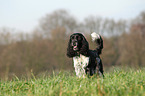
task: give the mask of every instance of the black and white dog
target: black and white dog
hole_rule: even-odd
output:
[[[87,74],[90,76],[91,76],[96,73],[99,75],[102,75],[104,77],[103,73],[103,69],[102,62],[99,55],[101,54],[103,47],[103,42],[102,37],[98,34],[97,34],[94,32],[91,34],[92,40],[93,41],[97,44],[97,46],[96,50],[91,50],[89,49],[89,45],[85,37],[80,33],[75,33],[70,36],[70,39],[68,43],[67,54],[68,57],[73,58],[73,61],[76,74],[79,77],[85,77],[86,73]]]

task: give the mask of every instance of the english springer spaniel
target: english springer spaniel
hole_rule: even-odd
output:
[[[102,37],[98,34],[97,34],[94,32],[91,34],[92,40],[93,41],[97,44],[97,46],[96,50],[91,50],[89,49],[89,45],[85,37],[80,33],[75,33],[70,36],[70,39],[68,43],[67,54],[68,57],[73,58],[73,61],[76,74],[79,77],[85,77],[86,75],[91,76],[94,74],[101,75],[104,77],[103,73],[103,69],[102,62],[99,55],[101,54],[103,47],[103,42]]]

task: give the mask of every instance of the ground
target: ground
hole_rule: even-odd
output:
[[[53,73],[53,75],[51,75],[47,76],[46,73],[39,77],[34,76],[32,72],[32,78],[19,78],[15,76],[14,77],[12,80],[5,80],[1,79],[0,84],[0,96],[145,96],[145,72],[144,68],[143,68],[139,70],[129,69],[125,70],[121,69],[117,68],[119,69],[113,69],[113,71],[111,72],[105,73],[105,78],[99,77],[101,78],[98,78],[95,76],[88,78],[89,77],[83,78],[79,78],[75,76],[75,74],[69,72],[65,72]]]

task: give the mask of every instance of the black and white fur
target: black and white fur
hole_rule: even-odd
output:
[[[90,50],[89,48],[89,44],[84,36],[80,33],[75,33],[70,36],[70,39],[68,43],[67,54],[68,57],[73,58],[73,61],[76,74],[79,77],[85,77],[87,74],[91,76],[94,74],[96,74],[104,76],[103,73],[103,69],[102,62],[99,55],[101,54],[103,47],[103,42],[102,37],[98,34],[97,34],[94,32],[91,34],[92,40],[93,41],[97,44],[97,46],[96,50]]]

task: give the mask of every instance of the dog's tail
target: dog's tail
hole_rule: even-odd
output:
[[[98,54],[99,56],[102,52],[103,46],[103,40],[101,36],[101,35],[98,34],[94,32],[91,34],[92,40],[92,41],[96,43],[97,45],[97,46],[96,50]]]

